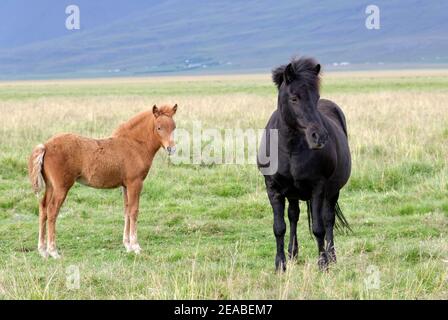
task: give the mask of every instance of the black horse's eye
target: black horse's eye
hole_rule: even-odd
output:
[[[294,96],[290,98],[291,102],[296,103],[299,101],[300,97],[301,96],[296,95],[298,96]]]
[[[160,131],[161,129],[161,127],[159,127],[156,129]]]

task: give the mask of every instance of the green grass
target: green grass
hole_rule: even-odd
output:
[[[61,260],[44,260],[37,254],[37,200],[30,190],[26,168],[27,159],[32,147],[60,131],[73,131],[92,136],[103,136],[136,111],[157,101],[179,100],[178,126],[188,127],[192,121],[200,119],[207,127],[262,127],[275,106],[275,90],[267,80],[240,80],[236,75],[234,80],[204,82],[198,80],[124,85],[115,83],[40,85],[0,85],[0,109],[3,113],[0,130],[0,299],[158,299],[162,298],[263,299],[444,299],[448,298],[448,166],[447,137],[448,119],[446,106],[448,102],[447,78],[392,77],[358,80],[354,78],[331,79],[324,82],[323,95],[340,103],[347,115],[353,159],[353,170],[350,182],[341,192],[340,205],[354,230],[354,234],[336,233],[337,262],[326,274],[318,271],[316,245],[307,228],[306,209],[302,203],[299,227],[299,259],[289,264],[287,273],[278,275],[274,271],[275,242],[272,230],[272,215],[261,176],[254,165],[173,165],[163,153],[158,154],[145,184],[140,203],[139,240],[144,252],[140,255],[126,254],[122,245],[122,198],[120,190],[97,190],[78,185],[72,188],[58,218],[58,247],[63,256]],[[80,269],[80,289],[67,290],[67,269],[71,265]],[[365,283],[369,278],[369,266],[377,267],[380,278],[380,287],[369,289]],[[415,115],[412,110],[421,110],[427,117]],[[399,118],[399,125],[392,119],[391,114]]]
[[[68,98],[80,97],[127,96],[149,96],[204,95],[219,95],[245,93],[261,95],[275,95],[276,88],[264,79],[255,79],[241,80],[237,79],[227,80],[221,80],[213,78],[193,81],[179,80],[165,81],[162,77],[160,82],[147,83],[137,81],[133,83],[119,78],[114,82],[99,83],[95,85],[79,83],[62,83],[58,85],[42,83],[37,85],[6,85],[0,86],[0,100],[29,100],[41,98],[61,97]],[[382,91],[389,91],[393,92],[413,90],[422,91],[439,91],[447,89],[448,79],[444,76],[427,76],[423,75],[412,77],[404,77],[396,75],[385,80],[382,78],[365,76],[358,78],[336,78],[324,79],[323,94],[340,93],[366,93]]]

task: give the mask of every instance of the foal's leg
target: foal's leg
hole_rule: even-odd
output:
[[[288,209],[288,216],[290,224],[290,235],[288,251],[289,257],[291,259],[296,258],[298,254],[298,249],[297,232],[297,223],[299,219],[300,212],[299,205],[299,201],[296,199],[288,199],[289,204]]]
[[[276,240],[277,251],[275,261],[276,272],[280,270],[285,271],[286,269],[286,260],[284,252],[284,237],[286,230],[286,226],[284,218],[285,201],[285,197],[282,196],[272,191],[268,191],[269,200],[273,209],[274,217],[273,229]]]
[[[123,243],[125,247],[127,252],[131,252],[130,241],[130,221],[128,203],[127,189],[128,188],[124,187],[122,189],[123,193],[124,207],[124,224],[123,239]]]
[[[130,222],[129,226],[130,232],[130,250],[135,252],[136,254],[140,253],[141,249],[138,243],[137,236],[137,222],[139,210],[139,201],[140,195],[142,188],[142,181],[139,181],[127,186],[128,204],[128,213]]]
[[[47,207],[49,202],[51,198],[52,192],[51,186],[46,185],[46,188],[45,193],[39,204],[39,232],[38,247],[38,251],[42,257],[47,258],[48,254],[46,246],[46,234],[47,212]]]
[[[312,225],[312,230],[317,242],[319,257],[318,261],[318,265],[321,270],[326,270],[328,267],[328,260],[324,245],[325,245],[325,230],[323,216],[323,212],[325,204],[325,199],[323,189],[321,186],[317,186],[313,192],[311,201]]]
[[[50,256],[56,259],[60,257],[57,251],[56,246],[56,221],[60,208],[64,201],[68,191],[68,189],[60,188],[54,188],[53,191],[52,196],[48,204],[47,210],[48,226],[48,232],[47,251]]]

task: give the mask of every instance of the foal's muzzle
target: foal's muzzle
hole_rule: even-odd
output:
[[[176,147],[174,146],[170,147],[172,146],[168,146],[167,148],[166,146],[166,150],[168,154],[169,156],[170,154],[170,156],[174,154],[176,150]]]

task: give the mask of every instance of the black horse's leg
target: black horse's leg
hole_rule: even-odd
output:
[[[326,241],[326,251],[328,256],[329,262],[336,262],[336,253],[334,245],[334,237],[333,233],[334,229],[336,213],[336,204],[339,196],[339,192],[337,195],[330,200],[324,214],[325,235]]]
[[[317,186],[313,191],[311,203],[312,223],[312,230],[317,242],[319,258],[318,259],[318,265],[321,270],[327,270],[328,266],[328,258],[325,249],[325,229],[324,225],[323,212],[325,204],[325,199],[323,189],[321,186]]]
[[[270,202],[273,209],[274,217],[273,229],[276,240],[277,251],[276,256],[275,263],[276,271],[280,270],[285,271],[286,269],[286,260],[284,252],[284,237],[286,230],[286,226],[284,218],[285,198],[277,193],[270,191],[272,192],[268,192]]]
[[[290,234],[289,245],[288,250],[289,258],[292,259],[296,258],[298,254],[297,227],[297,221],[298,223],[300,213],[299,202],[297,199],[288,199],[289,204],[288,209],[288,216],[290,224]]]

